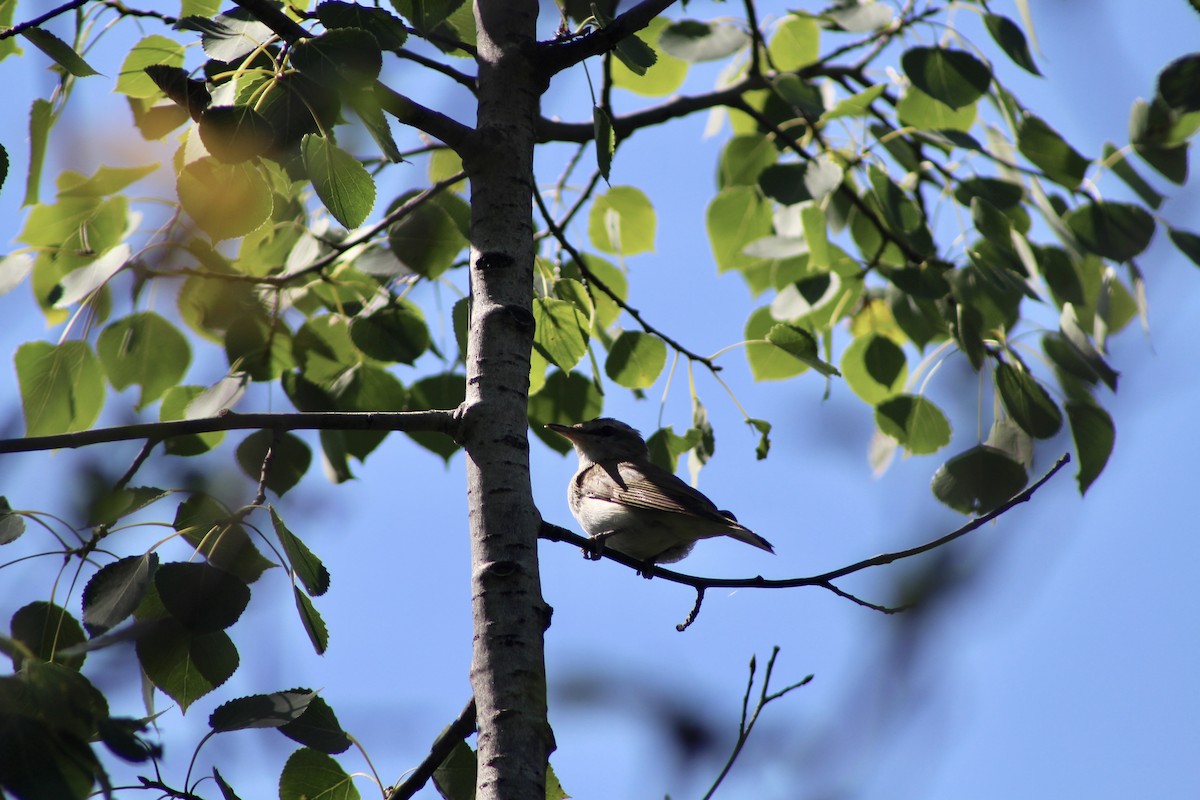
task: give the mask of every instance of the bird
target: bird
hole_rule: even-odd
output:
[[[677,562],[689,554],[697,540],[726,535],[773,554],[774,550],[770,542],[739,523],[731,512],[719,509],[709,498],[667,470],[652,464],[646,443],[639,432],[624,422],[610,418],[598,418],[572,425],[549,424],[545,427],[572,442],[580,464],[568,487],[568,501],[571,512],[593,542],[592,558],[598,558],[605,547],[648,564]]]

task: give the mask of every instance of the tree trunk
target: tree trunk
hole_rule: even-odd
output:
[[[478,709],[478,800],[543,799],[547,759],[553,744],[547,720],[543,635],[550,613],[541,596],[536,547],[539,518],[531,493],[527,424],[529,361],[534,329],[532,302],[534,251],[531,211],[534,134],[541,90],[531,61],[536,41],[537,0],[476,0],[475,13],[478,30],[478,112],[476,132],[463,160],[471,179],[471,305],[463,440],[467,453],[468,496],[473,565],[472,586],[475,637],[471,678]]]

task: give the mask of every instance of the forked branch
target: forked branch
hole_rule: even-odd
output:
[[[1002,515],[1014,507],[1030,500],[1036,491],[1071,461],[1068,453],[1062,456],[1041,478],[998,507],[972,520],[955,530],[921,545],[903,550],[883,553],[834,570],[811,576],[785,579],[768,579],[758,576],[751,578],[710,578],[680,573],[634,559],[608,548],[603,551],[601,555],[631,568],[648,577],[660,577],[669,581],[693,587],[697,593],[696,601],[686,620],[676,628],[681,631],[689,627],[698,615],[705,590],[709,588],[750,588],[775,589],[814,586],[823,588],[865,607],[884,613],[895,613],[905,609],[871,603],[837,587],[834,581],[860,571],[889,564],[937,549],[975,530]],[[543,522],[540,537],[548,540],[568,542],[589,550],[593,550],[588,539],[551,523]]]

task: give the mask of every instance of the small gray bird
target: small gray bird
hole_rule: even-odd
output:
[[[737,522],[732,513],[718,509],[707,497],[674,475],[651,463],[648,448],[640,433],[620,420],[599,418],[569,426],[549,423],[546,427],[572,442],[579,459],[579,469],[568,486],[568,502],[573,515],[601,551],[605,546],[646,563],[668,563],[678,561],[689,553],[697,540],[725,535],[772,553],[772,544]]]

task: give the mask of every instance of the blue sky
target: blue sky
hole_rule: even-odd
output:
[[[719,768],[736,727],[750,655],[762,665],[776,644],[778,685],[815,673],[814,683],[770,706],[727,786],[726,797],[950,798],[1192,796],[1199,792],[1200,663],[1194,569],[1200,558],[1190,495],[1198,434],[1190,426],[1200,394],[1192,321],[1200,292],[1200,272],[1172,248],[1161,231],[1140,264],[1148,283],[1151,335],[1131,328],[1112,342],[1112,361],[1122,374],[1120,392],[1105,401],[1119,430],[1114,459],[1083,500],[1067,468],[1029,503],[953,546],[938,569],[960,582],[936,612],[899,618],[877,615],[818,590],[710,592],[698,622],[683,635],[673,630],[692,605],[689,590],[660,581],[645,581],[613,563],[587,563],[570,546],[541,544],[544,595],[556,612],[546,640],[552,715],[559,748],[551,759],[567,791],[577,797],[698,797]],[[332,488],[316,468],[279,506],[283,515],[326,561],[334,580],[319,606],[332,632],[330,651],[316,658],[294,616],[283,576],[268,574],[254,589],[255,601],[232,632],[244,657],[231,686],[164,720],[169,752],[185,762],[217,700],[298,686],[319,688],[389,782],[416,763],[469,696],[470,606],[462,456],[445,468],[433,457],[397,437],[370,458],[351,484]],[[771,457],[757,463],[753,438],[722,388],[698,372],[697,385],[718,430],[718,455],[701,474],[699,487],[776,545],[775,558],[733,542],[703,542],[681,567],[696,574],[783,577],[811,574],[931,538],[962,523],[928,492],[937,457],[899,460],[878,480],[865,463],[871,413],[838,382],[823,402],[824,383],[810,374],[785,384],[753,384],[738,350],[724,356],[725,376],[750,414],[775,423]],[[1200,17],[1185,2],[1075,2],[1032,3],[1045,81],[1001,63],[999,73],[1016,94],[1086,155],[1095,156],[1105,141],[1124,142],[1132,100],[1152,94],[1156,71],[1200,42]],[[659,212],[657,251],[630,259],[632,300],[655,324],[702,353],[736,342],[754,301],[735,274],[716,276],[703,226],[720,140],[704,139],[702,117],[640,135],[619,150],[612,182],[641,185]],[[15,163],[0,197],[0,243],[19,231],[25,108],[51,86],[34,54],[1,65],[9,107],[0,134]],[[206,744],[198,764],[216,762],[244,796],[263,796],[291,746],[272,732],[242,732]],[[3,456],[0,489],[18,507],[62,511],[74,453]],[[682,764],[648,719],[659,702],[684,705],[723,734],[712,761]],[[684,374],[679,375],[660,413],[661,381],[640,402],[614,390],[605,411],[649,432],[661,421],[682,429],[690,417]],[[564,487],[576,465],[533,442],[534,495],[545,518],[569,526]],[[948,367],[931,390],[955,421],[953,447],[974,444],[978,387],[964,371]],[[23,287],[0,298],[0,350],[9,353],[29,338],[52,337]],[[88,135],[104,130],[123,141],[122,163],[143,163],[142,145],[123,132],[128,121],[105,100],[88,101]],[[577,72],[555,81],[546,111],[584,120],[591,104]],[[0,598],[0,620],[34,591],[50,592],[46,574],[9,568]],[[919,565],[900,564],[847,582],[846,588],[883,601]],[[1180,227],[1200,232],[1198,193],[1175,188],[1160,214]],[[10,360],[0,384],[0,430],[20,435],[19,407]],[[129,654],[94,657],[88,672],[98,683],[113,686]],[[97,149],[81,136],[53,154],[58,163],[89,164]],[[210,357],[194,363],[187,382],[214,380],[225,366]],[[1044,470],[1070,443],[1061,437],[1040,449],[1035,470]],[[131,687],[115,705],[124,714],[140,713],[139,688]],[[87,454],[127,464],[137,447]],[[573,703],[580,683],[600,694],[596,705]],[[422,177],[399,169],[395,195]],[[1107,197],[1122,194],[1110,175],[1100,187]],[[260,391],[247,401],[271,409],[272,398]],[[356,754],[341,759],[350,770],[366,769]],[[688,13],[706,17],[709,6],[693,3]],[[544,162],[546,178],[557,174],[553,155]],[[132,407],[129,392],[109,405]]]

